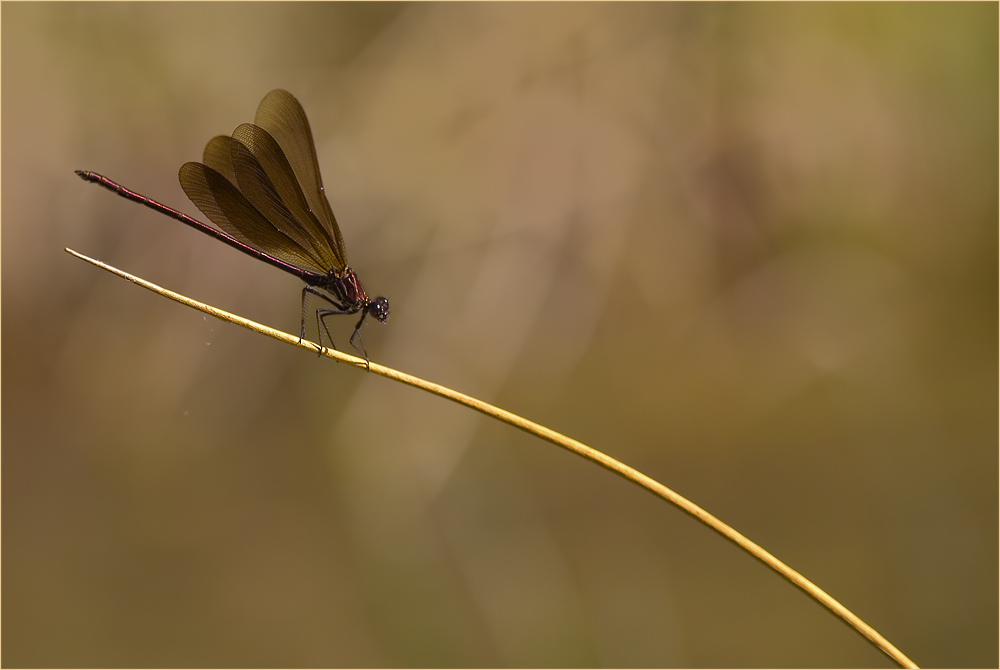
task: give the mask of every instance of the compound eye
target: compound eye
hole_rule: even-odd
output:
[[[374,317],[383,323],[387,321],[389,314],[389,309],[388,300],[384,297],[378,297],[372,305],[372,313]]]

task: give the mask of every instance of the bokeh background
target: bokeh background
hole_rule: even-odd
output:
[[[251,120],[263,94],[282,86],[300,98],[310,118],[329,195],[354,265],[371,293],[390,296],[392,317],[363,331],[372,359],[465,391],[560,430],[639,468],[718,515],[830,592],[924,666],[998,666],[998,232],[998,9],[996,4],[540,4],[4,3],[2,7],[2,381],[3,663],[7,666],[539,666],[882,667],[892,663],[804,595],[686,515],[590,463],[441,400],[227,325],[150,294],[63,253],[69,246],[177,291],[291,332],[298,330],[300,281],[75,177],[73,169],[91,169],[194,215],[175,175],[213,137]],[[334,333],[344,345],[355,320],[341,319]]]

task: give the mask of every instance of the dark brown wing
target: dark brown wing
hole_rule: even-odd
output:
[[[304,222],[300,221],[293,215],[268,177],[265,169],[247,147],[235,138],[231,138],[229,146],[232,165],[239,191],[275,228],[296,242],[301,248],[306,250],[328,270],[333,269],[335,261],[332,253],[322,238],[317,239],[311,233]]]
[[[236,185],[236,179],[232,164],[229,147],[231,139],[229,136],[216,136],[207,144],[203,153],[203,163],[217,171],[227,178],[232,184]]]
[[[281,213],[289,215],[297,225],[298,229],[309,238],[313,246],[322,257],[328,268],[344,268],[337,254],[335,239],[325,230],[311,210],[298,180],[285,154],[271,135],[263,129],[253,124],[243,124],[234,131],[233,139],[251,153],[266,177],[267,184],[254,184],[247,187],[262,189],[268,194],[275,194],[284,206]],[[234,163],[247,161],[241,149],[234,144],[230,147]],[[270,215],[254,199],[241,183],[240,189],[266,215]],[[236,170],[237,180],[241,171]],[[257,166],[251,166],[254,171]]]
[[[338,225],[325,195],[313,140],[306,115],[298,101],[287,91],[276,89],[267,94],[258,107],[255,124],[269,133],[281,148],[298,179],[310,210],[325,230],[328,238],[333,240],[332,250],[336,255],[341,268],[347,265],[345,244]]]
[[[320,274],[326,274],[328,270],[317,254],[288,235],[277,227],[255,207],[221,171],[201,163],[187,162],[181,168],[178,176],[183,189],[191,201],[218,227],[242,243],[301,269]]]

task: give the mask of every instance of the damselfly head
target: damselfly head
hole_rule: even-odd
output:
[[[385,323],[389,316],[389,304],[387,298],[379,296],[366,307],[366,311],[380,322]]]

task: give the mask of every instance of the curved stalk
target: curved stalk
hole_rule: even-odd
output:
[[[831,596],[758,545],[716,517],[667,487],[637,470],[601,452],[551,429],[485,402],[449,388],[376,363],[367,363],[365,359],[325,347],[224,311],[163,288],[67,248],[68,253],[170,299],[211,315],[292,345],[315,351],[335,360],[420,389],[463,405],[550,442],[597,464],[634,483],[670,503],[728,539],[799,588],[853,628],[899,665],[906,668],[918,668],[913,662],[885,638]]]

